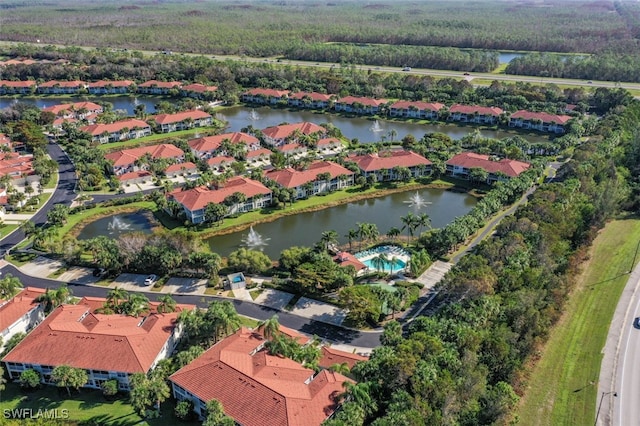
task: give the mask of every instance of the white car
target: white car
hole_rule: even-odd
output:
[[[412,70],[412,68],[410,67],[405,67],[401,70],[407,72],[408,72]]]
[[[146,286],[152,285],[157,281],[157,277],[155,274],[151,274],[146,278],[144,282]]]

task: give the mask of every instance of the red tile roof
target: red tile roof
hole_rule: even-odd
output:
[[[182,83],[177,81],[166,82],[154,80],[150,80],[145,82],[138,85],[138,87],[146,88],[149,87],[154,87],[165,88],[170,89],[175,87],[179,87],[183,84]]]
[[[23,81],[18,81],[0,80],[0,87],[4,86],[14,88],[19,88],[32,87],[36,85],[36,82],[31,80]]]
[[[340,140],[336,138],[332,137],[333,138],[325,138],[318,140],[317,145],[318,147],[334,145],[338,145],[341,146],[342,144]]]
[[[113,80],[115,81],[100,80],[100,81],[89,83],[88,86],[89,88],[108,87],[108,86],[115,87],[128,87],[136,83],[130,80]]]
[[[324,368],[328,368],[335,364],[347,363],[350,369],[358,362],[366,361],[370,358],[360,355],[335,349],[327,346],[321,346],[321,357],[319,363],[320,366]]]
[[[0,300],[0,332],[7,329],[16,322],[23,316],[40,304],[35,300],[46,292],[44,289],[30,287],[26,287],[15,296],[7,301]]]
[[[43,87],[46,88],[58,86],[58,87],[73,88],[81,86],[84,86],[86,83],[82,81],[77,80],[73,81],[63,81],[51,80],[53,81],[49,81],[39,84],[39,87]]]
[[[241,330],[216,344],[191,363],[171,376],[170,380],[204,401],[215,399],[221,403],[226,414],[233,418],[236,422],[245,426],[310,426],[319,425],[338,408],[337,397],[344,391],[343,383],[350,380],[342,375],[324,370],[311,379],[314,372],[289,359],[270,355],[264,350],[260,350],[265,341],[259,333],[243,328]]]
[[[162,114],[156,115],[153,119],[159,124],[165,124],[178,123],[186,120],[190,118],[194,120],[202,119],[211,118],[211,115],[203,111],[199,110],[192,110],[171,114]]]
[[[193,83],[195,84],[185,85],[187,86],[182,86],[181,89],[185,91],[192,92],[200,93],[211,92],[217,91],[217,86],[208,86],[198,83]]]
[[[270,150],[266,148],[260,148],[260,149],[252,151],[248,151],[246,155],[247,159],[250,159],[262,156],[265,156],[266,158],[270,158],[270,155],[274,153]]]
[[[62,126],[63,123],[76,123],[80,121],[74,118],[56,118],[52,123],[52,124],[54,127],[58,126]]]
[[[412,106],[420,110],[438,111],[444,107],[444,104],[438,103],[431,103],[420,101],[398,101],[391,105],[390,108],[401,109],[408,109]]]
[[[228,133],[194,139],[188,141],[189,146],[194,150],[198,152],[208,152],[217,150],[225,139],[228,139],[232,144],[243,143],[247,145],[259,144],[259,140],[253,136],[240,132],[235,132],[231,133]]]
[[[207,164],[211,167],[216,167],[222,164],[230,164],[236,161],[235,160],[234,158],[230,156],[216,156],[207,160]]]
[[[277,146],[277,150],[284,153],[300,150],[304,152],[307,151],[306,147],[298,143],[288,143],[290,144],[285,144],[278,147]]]
[[[34,173],[33,166],[33,155],[30,154],[26,155],[20,155],[14,152],[9,152],[7,153],[0,153],[0,176],[9,175],[13,178],[20,178],[23,174],[30,175]]]
[[[244,93],[246,95],[256,96],[261,95],[268,97],[273,97],[280,98],[286,96],[290,93],[288,90],[280,90],[260,88],[255,88],[249,90]]]
[[[524,110],[520,110],[511,114],[510,118],[514,119],[531,120],[540,120],[544,123],[550,123],[555,122],[556,124],[563,125],[567,123],[572,117],[567,115],[560,115],[552,114],[545,112],[533,112]]]
[[[355,103],[359,103],[365,106],[377,107],[388,102],[388,100],[384,99],[376,99],[365,97],[361,97],[347,96],[337,100],[337,103],[352,105]]]
[[[271,170],[266,173],[265,177],[276,182],[281,186],[287,188],[295,188],[309,182],[316,180],[318,174],[325,173],[329,173],[332,179],[340,175],[353,175],[353,172],[335,163],[328,161],[318,161],[313,163],[305,170],[300,171],[290,168],[279,170]]]
[[[199,187],[184,191],[174,191],[169,195],[189,210],[192,211],[203,209],[208,203],[222,203],[225,198],[237,192],[243,193],[248,198],[260,195],[266,195],[273,192],[260,182],[247,178],[241,177],[235,177],[230,179],[222,186],[217,189],[211,190],[205,187]]]
[[[318,132],[323,134],[326,133],[326,128],[310,122],[301,122],[299,123],[289,124],[269,127],[262,130],[262,133],[267,137],[274,139],[283,139],[291,135],[297,130],[302,134],[309,135]]]
[[[298,92],[294,93],[290,93],[289,96],[290,99],[300,99],[300,100],[306,97],[314,101],[329,101],[332,95],[319,93],[317,92]]]
[[[106,299],[85,297],[76,305],[62,305],[57,308],[19,344],[2,361],[53,366],[68,365],[76,368],[133,373],[148,371],[172,333],[180,310],[194,308],[189,305],[178,305],[178,312],[163,314],[152,313],[146,316],[136,317],[115,314],[111,315],[96,313],[95,309],[104,303]],[[153,309],[158,306],[158,302],[150,302]]]
[[[130,130],[136,127],[139,128],[146,128],[150,126],[147,123],[141,120],[135,119],[130,119],[107,124],[95,124],[87,126],[81,127],[80,130],[84,132],[88,133],[93,136],[97,136],[101,135],[105,132],[109,134],[119,132],[126,127]]]
[[[130,165],[136,163],[134,162],[148,153],[153,159],[172,159],[182,157],[184,156],[184,152],[179,148],[172,144],[156,144],[158,145],[153,145],[117,151],[105,155],[105,159],[113,161],[115,167],[120,167]]]
[[[62,104],[54,105],[49,107],[43,108],[43,111],[50,112],[56,115],[59,115],[64,112],[71,110],[76,112],[84,108],[89,112],[93,111],[95,112],[99,112],[103,111],[103,107],[95,103],[91,102],[75,102],[77,103],[66,104]]]
[[[357,272],[358,271],[367,268],[367,266],[359,260],[352,254],[347,252],[341,252],[332,258],[334,261],[338,263],[340,267],[353,266]]]
[[[361,170],[369,172],[378,170],[391,169],[395,167],[414,167],[419,165],[423,165],[427,166],[433,164],[429,160],[411,151],[400,150],[398,151],[388,151],[358,156],[349,157],[348,160],[356,163]]]
[[[177,163],[169,165],[165,170],[165,173],[185,171],[193,171],[197,170],[197,166],[195,163],[191,162],[184,162],[182,163]]]
[[[530,166],[530,164],[515,160],[504,159],[497,161],[491,160],[489,156],[470,152],[464,152],[456,155],[446,162],[446,164],[470,169],[475,167],[483,169],[490,173],[494,173],[501,172],[510,177],[515,177],[527,170]]]
[[[152,173],[148,171],[144,170],[140,170],[138,171],[134,171],[126,173],[123,174],[118,176],[118,180],[121,182],[125,182],[130,180],[134,180],[152,177]]]
[[[497,107],[486,107],[474,105],[469,105],[453,104],[449,109],[450,113],[475,114],[483,115],[498,116],[503,113],[503,110]]]

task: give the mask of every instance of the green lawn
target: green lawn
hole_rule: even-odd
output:
[[[203,134],[209,134],[213,132],[217,129],[214,125],[209,127],[202,127],[186,130],[167,133],[153,134],[152,135],[137,139],[133,139],[120,142],[106,143],[98,145],[99,150],[109,151],[140,146],[149,145],[153,143],[158,143],[164,140],[176,138],[181,138],[185,136],[189,137],[195,135],[196,133]]]
[[[515,413],[523,425],[588,425],[593,423],[596,409],[597,397],[597,385],[602,358],[601,352],[606,340],[610,323],[620,296],[629,276],[627,272],[631,266],[640,236],[640,221],[637,217],[611,221],[601,232],[594,242],[589,259],[565,308],[562,318],[552,331],[538,363],[533,369],[525,393]]]

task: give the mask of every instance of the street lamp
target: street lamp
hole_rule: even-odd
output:
[[[617,397],[618,395],[616,391],[611,391],[609,392],[602,392],[597,411],[596,416],[594,423],[594,426],[597,426],[598,419],[601,408],[603,401],[604,397],[608,395],[613,394],[614,397]]]

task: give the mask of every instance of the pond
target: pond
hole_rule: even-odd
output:
[[[384,136],[388,141],[391,130],[395,131],[395,140],[400,140],[407,135],[411,134],[419,139],[426,133],[440,132],[448,135],[453,139],[459,139],[475,131],[477,127],[472,125],[465,126],[438,124],[422,124],[400,121],[373,120],[362,117],[344,117],[340,115],[301,110],[293,110],[264,107],[254,109],[240,106],[223,109],[217,114],[217,118],[228,122],[227,132],[236,132],[249,125],[259,129],[277,125],[284,122],[291,123],[306,121],[313,122],[317,124],[330,123],[340,129],[344,136],[350,139],[356,138],[362,143],[369,143],[380,142]],[[515,134],[500,130],[490,130],[482,129],[481,136],[490,138],[499,139],[513,136]],[[531,142],[540,142],[549,140],[543,136],[535,136],[527,135],[526,138]]]
[[[103,235],[115,239],[122,234],[130,232],[138,232],[151,233],[153,225],[144,213],[133,212],[111,215],[98,219],[84,226],[76,238],[79,240],[85,240],[94,238]]]
[[[113,109],[126,111],[126,114],[133,116],[136,105],[143,104],[146,106],[146,113],[155,113],[155,104],[163,100],[163,98],[143,96],[110,96],[106,97],[94,96],[80,96],[78,97],[66,97],[62,98],[56,97],[44,97],[40,98],[26,97],[19,97],[15,98],[7,97],[0,97],[0,109],[6,108],[18,102],[21,102],[35,105],[39,108],[44,108],[59,104],[78,102],[83,102],[87,101],[96,103],[101,102],[108,102],[113,104]],[[173,102],[174,98],[167,98],[168,102]]]
[[[272,222],[257,224],[250,229],[229,234],[216,236],[205,240],[214,252],[224,256],[241,247],[249,245],[255,241],[259,242],[256,246],[273,259],[278,259],[281,251],[292,246],[312,246],[319,241],[324,231],[333,230],[338,232],[340,244],[348,243],[345,234],[351,229],[357,229],[357,223],[375,223],[381,235],[385,234],[393,227],[402,228],[401,218],[411,212],[415,214],[427,213],[431,219],[431,223],[434,228],[444,227],[458,216],[464,215],[475,206],[477,199],[464,193],[459,193],[438,189],[423,189],[416,192],[423,202],[415,204],[416,191],[403,192],[341,205],[314,212],[308,212],[280,218]]]

